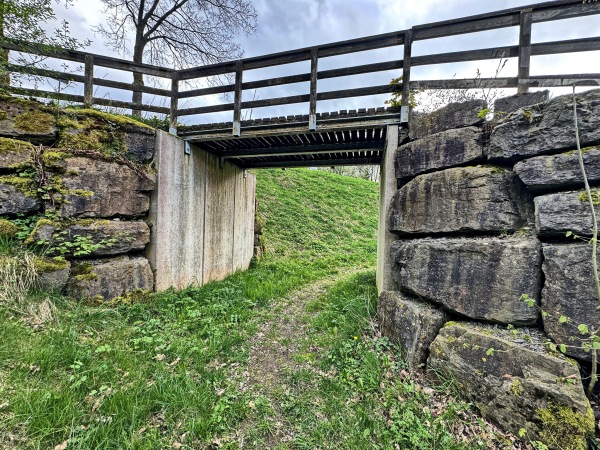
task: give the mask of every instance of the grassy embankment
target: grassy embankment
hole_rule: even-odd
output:
[[[27,301],[35,305],[48,298],[43,315],[16,312],[9,304],[0,305],[0,448],[43,449],[277,448],[418,449],[490,448],[482,437],[471,440],[465,404],[441,399],[433,390],[420,387],[403,369],[386,340],[379,338],[373,321],[376,299],[374,280],[378,187],[375,183],[307,170],[259,171],[257,193],[269,253],[248,271],[206,286],[156,294],[135,302],[124,301],[102,306],[86,305],[49,293],[31,292]],[[289,349],[278,367],[268,366],[269,353]],[[287,321],[292,324],[285,329],[264,325]],[[319,282],[321,289],[301,291]],[[2,247],[6,253],[12,244],[4,242]]]

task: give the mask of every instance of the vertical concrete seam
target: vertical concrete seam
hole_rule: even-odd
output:
[[[231,252],[231,266],[232,274],[235,270],[235,252],[236,230],[236,214],[237,210],[236,206],[238,174],[238,170],[236,167],[235,172],[234,180],[233,199],[233,209],[232,232],[232,236],[233,238],[231,244],[232,245]]]
[[[204,286],[205,263],[206,245],[206,227],[207,201],[207,182],[208,160],[208,153],[203,151],[204,165],[204,175],[203,179],[204,199],[203,223],[202,238],[203,242],[202,249],[201,276],[201,282]]]

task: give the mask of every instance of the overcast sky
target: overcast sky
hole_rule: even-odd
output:
[[[258,14],[258,30],[253,36],[238,36],[247,57],[406,29],[417,25],[535,3],[529,0],[252,0]],[[513,28],[415,43],[412,50],[414,55],[518,44],[517,27]],[[103,44],[102,38],[93,34],[91,27],[102,21],[102,3],[98,0],[79,0],[67,10],[57,9],[58,16],[69,21],[73,35],[80,39],[88,38],[94,41],[87,51],[114,56]],[[532,62],[532,75],[559,73],[600,73],[600,51],[549,57],[533,57]],[[600,35],[600,15],[533,25],[533,42],[559,40]],[[488,61],[459,64],[450,64],[417,68],[412,75],[412,79],[473,78],[479,68],[484,77],[493,77],[498,61]],[[393,47],[384,50],[348,56],[323,59],[319,61],[319,69],[324,69],[398,59],[402,57],[402,47]],[[386,83],[401,73],[388,72],[380,74],[363,75],[335,81],[324,80],[318,85],[321,91]],[[386,96],[318,103],[319,111],[381,106]],[[245,80],[308,72],[311,65],[307,62],[281,67],[265,69],[245,75]],[[276,97],[308,92],[307,82],[300,84],[245,93],[244,99]],[[305,113],[306,105],[254,110],[254,117],[258,117]],[[516,61],[510,60],[499,76],[516,76]],[[97,69],[95,75],[128,80],[121,75],[102,69]],[[218,98],[203,98],[189,104],[195,106],[224,101]],[[119,97],[119,93],[98,90],[97,95]],[[209,120],[231,120],[230,113],[224,113]],[[158,103],[158,99],[146,99]]]

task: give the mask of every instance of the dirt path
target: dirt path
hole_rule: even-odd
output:
[[[286,388],[285,374],[302,370],[315,370],[306,362],[299,361],[297,357],[309,339],[311,314],[306,311],[307,305],[324,294],[337,282],[358,272],[359,270],[334,275],[304,287],[273,303],[269,312],[263,319],[259,330],[252,339],[247,370],[244,374],[244,389],[256,395],[266,398],[273,413],[268,420],[269,424],[262,426],[269,429],[264,437],[266,441],[259,446],[248,439],[257,425],[252,419],[238,428],[235,438],[241,448],[286,448],[286,443],[294,440],[294,429],[281,412],[279,405],[278,394]]]

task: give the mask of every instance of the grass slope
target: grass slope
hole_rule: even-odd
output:
[[[458,402],[428,404],[435,394],[425,392],[407,375],[399,376],[402,366],[386,340],[378,338],[373,323],[376,299],[374,280],[378,187],[375,183],[307,170],[259,171],[257,193],[269,253],[245,273],[238,273],[219,283],[127,299],[104,306],[85,305],[48,293],[30,293],[33,307],[48,297],[56,307],[41,320],[32,307],[29,314],[18,314],[8,305],[0,306],[0,448],[36,449],[301,448],[490,448],[474,439],[456,440],[456,427],[465,422],[466,406]],[[299,336],[295,346],[281,339],[274,341],[295,351],[288,357],[298,361],[299,367],[286,369],[280,382],[267,392],[244,384],[253,343],[262,322],[284,320],[287,310],[283,299],[311,304],[298,321],[308,332]],[[339,280],[315,297],[293,297],[298,289],[328,277]],[[345,273],[364,271],[348,279]]]

